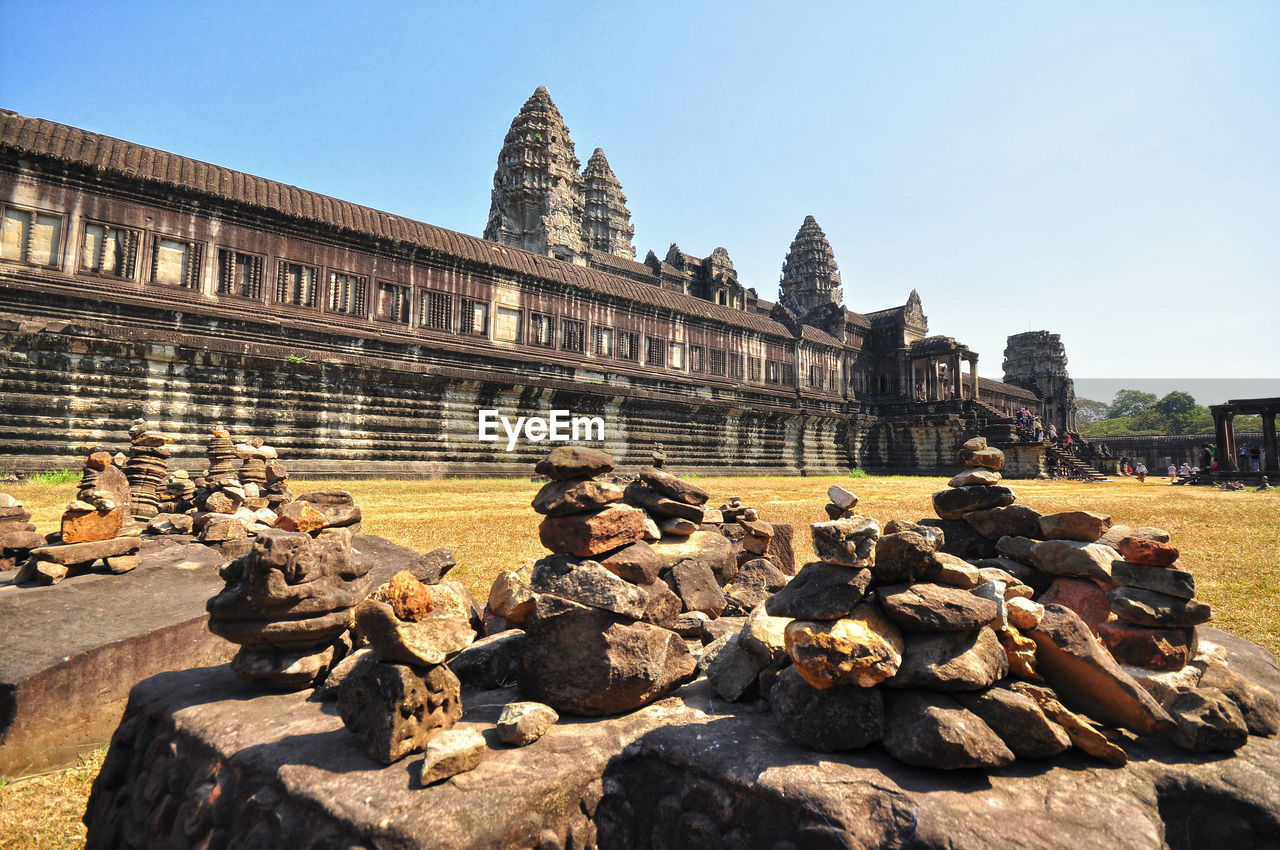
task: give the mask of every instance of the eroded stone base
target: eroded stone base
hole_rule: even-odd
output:
[[[1126,744],[1132,761],[1125,769],[1111,768],[1074,752],[1041,762],[1024,759],[999,772],[940,772],[902,766],[876,747],[848,754],[808,753],[787,741],[763,705],[736,705],[716,699],[703,679],[633,714],[596,720],[564,718],[531,747],[509,748],[499,742],[493,727],[503,703],[519,698],[515,690],[464,691],[465,714],[458,727],[480,729],[491,748],[477,769],[423,790],[410,781],[415,755],[385,768],[368,757],[328,704],[307,700],[307,693],[257,696],[224,667],[159,675],[136,686],[86,812],[90,848],[210,846],[460,848],[734,848],[939,847],[1107,848],[1274,847],[1280,832],[1280,739],[1254,737],[1232,757],[1193,756],[1165,741],[1141,740]],[[1234,668],[1280,693],[1280,672],[1265,651],[1213,629],[1205,636],[1225,647]]]

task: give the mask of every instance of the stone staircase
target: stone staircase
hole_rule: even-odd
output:
[[[1094,467],[1071,454],[1053,445],[1047,445],[1046,450],[1046,455],[1049,460],[1062,463],[1069,471],[1069,478],[1097,482],[1110,480],[1107,476]]]

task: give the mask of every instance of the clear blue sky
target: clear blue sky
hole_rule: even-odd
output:
[[[0,0],[0,105],[297,185],[476,235],[483,230],[497,153],[510,120],[537,85],[548,85],[583,159],[603,146],[629,198],[639,255],[676,243],[699,257],[726,246],[744,283],[773,300],[786,249],[806,214],[814,214],[832,242],[844,279],[845,304],[864,312],[899,304],[917,287],[934,332],[958,337],[981,353],[980,372],[997,377],[1006,335],[1041,327],[1061,334],[1077,377],[1280,378],[1280,2],[1230,2],[650,3],[149,3]]]

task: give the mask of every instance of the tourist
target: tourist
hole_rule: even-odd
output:
[[[1177,478],[1177,474],[1178,470],[1176,466],[1171,462],[1167,467],[1167,477],[1172,480]]]
[[[1041,419],[1037,416],[1034,420],[1032,428],[1034,440],[1036,442],[1042,442],[1044,438],[1044,429]]]
[[[1249,468],[1249,448],[1245,445],[1241,445],[1238,451],[1238,471],[1247,471]]]
[[[1194,477],[1200,473],[1200,467],[1196,465],[1192,465],[1190,474]]]
[[[1069,431],[1064,438],[1064,447],[1067,452],[1073,452],[1073,443],[1074,443],[1072,434]]]
[[[1147,472],[1145,464],[1140,461],[1134,471],[1139,483],[1144,483]]]
[[[1048,427],[1048,437],[1050,442],[1056,444],[1058,441],[1058,432],[1054,423],[1050,423]]]
[[[1180,478],[1188,478],[1193,474],[1191,465],[1184,461],[1178,472]]]
[[[1259,446],[1255,445],[1251,447],[1249,452],[1250,466],[1251,471],[1257,472],[1261,470],[1261,450]]]

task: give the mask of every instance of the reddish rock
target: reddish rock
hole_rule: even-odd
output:
[[[1128,561],[1140,565],[1164,567],[1174,564],[1179,556],[1179,550],[1171,545],[1154,540],[1135,536],[1131,536],[1121,539],[1116,545],[1117,551]]]
[[[126,517],[127,508],[119,506],[107,512],[91,511],[86,512],[76,511],[68,511],[63,514],[61,525],[62,539],[64,543],[84,543],[111,539],[117,535]]]
[[[111,454],[105,451],[99,451],[91,454],[84,460],[84,466],[96,470],[101,471],[106,469],[112,464],[112,458]]]
[[[1054,580],[1047,591],[1037,600],[1041,605],[1054,604],[1061,605],[1072,610],[1090,627],[1094,628],[1111,618],[1111,604],[1106,592],[1097,584],[1087,579],[1059,578]]]
[[[662,563],[656,552],[648,542],[641,540],[598,558],[598,563],[620,577],[638,585],[650,585],[657,579]]]
[[[1180,669],[1192,660],[1197,648],[1196,630],[1192,628],[1160,628],[1135,625],[1116,618],[1093,626],[1100,640],[1117,660],[1123,664],[1156,670],[1167,671]]]
[[[309,502],[299,500],[282,505],[277,512],[277,519],[275,527],[286,531],[311,533],[327,527],[327,520],[324,514]]]
[[[643,511],[628,506],[614,505],[591,514],[582,514],[563,517],[547,517],[539,526],[540,540],[545,547],[554,552],[572,554],[579,557],[592,557],[644,539],[645,515]]]
[[[1040,517],[1041,538],[1071,540],[1089,543],[1099,540],[1112,524],[1111,517],[1106,515],[1087,511],[1069,511]]]
[[[391,605],[396,617],[401,620],[418,621],[429,615],[436,606],[430,589],[407,571],[401,571],[393,576],[381,597],[383,601]]]

